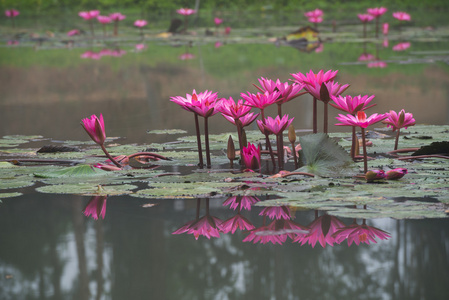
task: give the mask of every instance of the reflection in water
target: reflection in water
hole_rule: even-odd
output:
[[[106,204],[107,196],[93,196],[88,203],[83,211],[84,215],[88,217],[90,217],[89,216],[96,220],[98,220],[100,216],[104,219],[105,218],[106,210]]]

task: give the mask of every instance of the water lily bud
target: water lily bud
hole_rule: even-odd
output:
[[[368,182],[372,182],[372,181],[384,179],[386,176],[384,171],[382,170],[370,170],[365,174],[365,178],[367,181]]]
[[[408,173],[407,169],[403,168],[395,168],[397,169],[393,169],[386,172],[386,179],[389,180],[397,180],[401,178],[406,174]]]
[[[329,92],[327,87],[324,82],[321,84],[320,93],[320,100],[324,102],[324,103],[328,103],[330,100]]]
[[[234,160],[236,156],[235,153],[235,148],[233,140],[231,134],[228,139],[227,154],[228,159],[232,161],[233,160]]]
[[[290,125],[288,128],[288,138],[290,142],[291,143],[295,143],[296,139],[296,135],[295,130],[293,126],[294,125]]]

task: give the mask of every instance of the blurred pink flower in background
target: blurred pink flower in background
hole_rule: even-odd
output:
[[[185,54],[181,54],[178,58],[181,60],[190,60],[195,58],[195,56],[193,54],[189,53],[183,53]]]
[[[323,15],[323,11],[317,8],[318,9],[316,9],[312,11],[305,12],[304,15],[305,16],[308,18],[315,17],[315,18],[320,17],[324,16]]]
[[[99,23],[103,24],[107,24],[112,22],[112,19],[111,18],[107,16],[103,16],[99,15],[98,17],[97,15],[97,19]]]
[[[389,29],[389,23],[383,23],[382,28],[383,35],[388,35]]]
[[[395,12],[391,15],[393,15],[393,17],[401,21],[411,21],[411,17],[408,13],[404,12]]]
[[[114,13],[112,13],[108,16],[110,17],[112,21],[116,22],[124,20],[126,17],[127,16],[120,14],[122,13],[116,12]]]
[[[137,51],[141,51],[145,49],[146,49],[147,46],[145,44],[139,43],[141,44],[137,44],[136,43],[135,48]]]
[[[230,28],[229,26],[225,28],[225,35],[229,35],[231,31],[231,26]]]
[[[219,48],[223,45],[222,42],[218,41],[216,41],[214,45],[215,48]]]
[[[145,20],[137,20],[134,22],[134,26],[141,28],[147,25],[149,23]]]
[[[80,31],[77,29],[72,29],[74,30],[69,30],[71,31],[67,32],[67,36],[71,36],[80,35]]]
[[[15,40],[8,40],[7,43],[7,45],[12,46],[19,45],[20,43],[19,41]]]
[[[382,46],[385,48],[389,47],[389,41],[386,37],[383,41]]]
[[[214,17],[214,22],[216,26],[218,26],[223,23],[223,20],[221,19],[216,17],[215,19]]]
[[[392,49],[394,51],[404,51],[409,48],[410,48],[411,44],[410,42],[401,42],[403,43],[399,43],[393,46]]]
[[[376,18],[378,18],[382,15],[387,12],[387,9],[384,7],[379,7],[377,8],[369,8],[367,9],[367,13],[371,15]]]
[[[90,20],[96,18],[98,15],[99,17],[100,11],[98,10],[92,10],[90,11],[82,11],[78,13],[79,16],[86,20]]]
[[[14,9],[8,9],[6,10],[5,11],[5,16],[9,18],[13,18],[19,15],[21,13],[18,10]]]
[[[359,56],[358,61],[369,61],[374,59],[374,55],[367,53],[363,53]]]
[[[195,10],[187,8],[182,8],[175,11],[178,12],[176,13],[187,16],[190,15],[195,14],[196,12]]]
[[[369,14],[358,14],[358,16],[359,20],[363,23],[366,23],[372,21],[374,18],[375,17]]]
[[[383,61],[377,60],[378,61],[371,62],[367,64],[367,67],[370,68],[383,68],[387,67],[387,63]]]

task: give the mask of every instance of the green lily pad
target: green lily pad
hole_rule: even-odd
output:
[[[0,193],[0,202],[1,204],[1,199],[17,197],[23,195],[23,193],[17,192],[12,192],[10,193]]]
[[[37,188],[35,190],[42,193],[63,194],[88,195],[91,196],[102,195],[102,196],[131,194],[131,190],[138,188],[137,186],[128,184],[120,185],[111,185],[105,186],[86,183],[81,183],[77,184],[68,184],[50,185]]]
[[[183,134],[187,133],[187,131],[179,129],[168,129],[164,130],[152,130],[146,132],[149,134]]]
[[[100,176],[105,175],[109,172],[96,168],[92,167],[89,165],[79,165],[79,166],[63,168],[59,170],[40,173],[34,173],[35,177],[48,178],[73,177],[77,177]]]

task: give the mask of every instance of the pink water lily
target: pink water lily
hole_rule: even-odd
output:
[[[256,171],[254,170],[259,170],[261,167],[261,150],[259,145],[256,149],[255,144],[248,143],[248,147],[243,147],[241,151],[242,153],[242,158],[246,169]]]
[[[254,93],[247,92],[247,94],[243,93],[241,93],[241,97],[245,100],[246,100],[246,105],[253,107],[258,108],[262,110],[271,105],[275,103],[279,97],[280,93],[279,92],[275,92],[269,93],[268,92],[262,93],[252,94]]]
[[[374,18],[374,16],[370,14],[359,14],[357,15],[359,19],[362,23],[366,23],[372,21]]]
[[[215,25],[218,26],[223,23],[223,20],[217,17],[215,17],[214,20]]]
[[[317,8],[317,9],[310,11],[304,13],[304,16],[308,18],[313,17],[322,17],[323,15],[323,11]]]
[[[239,213],[238,214],[221,223],[222,233],[227,233],[231,232],[233,235],[237,229],[244,230],[251,230],[255,228],[255,227],[249,220],[244,217]]]
[[[227,115],[224,115],[223,113],[223,117],[233,124],[236,125],[237,125],[237,120],[240,121],[241,125],[241,127],[245,127],[249,125],[255,120],[256,120],[260,113],[255,113],[251,112],[237,119],[236,119]]]
[[[383,35],[388,35],[389,29],[389,23],[383,23],[382,27],[382,31]]]
[[[185,54],[181,54],[178,58],[181,60],[190,60],[195,58],[195,56],[193,54],[189,53],[183,53]]]
[[[199,236],[204,236],[209,239],[213,237],[219,238],[222,230],[222,225],[221,227],[222,220],[208,214],[196,220],[190,221],[180,228],[171,234],[180,234],[184,233],[191,234],[198,240]]]
[[[408,13],[399,11],[400,12],[395,12],[392,14],[394,18],[395,18],[400,21],[411,21],[411,17]]]
[[[369,8],[367,9],[367,13],[371,15],[376,18],[380,18],[379,17],[387,12],[387,8],[383,7],[377,7],[375,8]]]
[[[93,115],[89,118],[82,119],[82,123],[81,124],[93,141],[100,145],[104,144],[106,137],[105,131],[104,122],[102,114],[100,114],[100,117]]]
[[[86,206],[83,211],[84,215],[87,217],[91,216],[93,219],[98,220],[100,216],[103,220],[105,218],[106,208],[106,204],[107,196],[95,196],[91,198]]]
[[[182,8],[175,11],[178,12],[176,13],[187,16],[190,15],[197,13],[195,12],[197,11],[189,8]]]
[[[329,96],[338,96],[340,95],[349,88],[349,84],[343,84],[345,85],[339,84],[340,83],[332,81],[328,81],[321,84],[317,82],[316,82],[312,84],[305,85],[304,89],[307,91],[315,98],[322,101],[329,101],[326,99],[322,99],[321,94],[321,89],[323,84],[325,85],[328,91]]]
[[[80,31],[77,29],[72,29],[74,30],[69,30],[71,31],[67,32],[67,36],[71,36],[80,35]]]
[[[117,36],[118,34],[118,23],[126,18],[126,16],[118,12],[114,12],[116,13],[111,13],[109,16],[114,23],[114,35]]]
[[[294,117],[290,119],[289,118],[288,114],[286,114],[281,118],[280,116],[276,116],[275,118],[270,117],[266,117],[263,124],[265,129],[266,130],[276,135],[278,135],[282,133],[288,126],[290,126],[294,119]]]
[[[406,113],[404,109],[403,109],[398,113],[396,113],[396,112],[392,110],[388,113],[386,113],[386,119],[382,122],[388,126],[386,127],[391,127],[393,131],[393,132],[397,130],[396,138],[395,143],[394,150],[397,150],[398,146],[399,136],[401,127],[407,129],[408,126],[414,126],[416,122],[414,118],[412,113]]]
[[[112,19],[111,18],[107,16],[103,16],[99,15],[100,16],[97,16],[98,23],[99,22],[102,24],[107,24],[112,22]]]
[[[367,67],[370,68],[385,68],[387,67],[387,63],[385,61],[377,60],[372,62],[371,62],[367,64]]]
[[[376,238],[383,240],[388,240],[391,236],[389,233],[377,228],[366,225],[364,219],[363,224],[359,225],[356,223],[337,229],[337,231],[332,235],[337,243],[340,243],[347,239],[348,246],[351,246],[352,242],[358,245],[361,243],[365,243],[369,245],[372,242],[377,244]]]
[[[323,82],[326,82],[334,80],[337,75],[338,71],[338,70],[332,71],[334,70],[329,70],[325,72],[322,70],[319,71],[315,74],[311,69],[308,73],[304,74],[300,72],[296,73],[291,73],[291,75],[297,83],[301,83],[307,85],[320,85],[320,87]]]
[[[388,170],[386,173],[386,179],[389,180],[397,180],[401,178],[408,173],[408,170],[405,168],[394,168],[396,169]]]
[[[409,42],[402,42],[400,43],[399,43],[393,46],[392,49],[394,51],[404,51],[408,49],[409,47],[410,49],[411,43]]]
[[[92,10],[90,11],[82,11],[78,13],[79,16],[86,20],[90,20],[96,18],[98,15],[99,17],[100,11],[98,10]]]
[[[13,18],[17,17],[20,13],[18,10],[14,9],[8,9],[6,10],[5,11],[5,16],[9,18]]]
[[[238,119],[247,114],[251,111],[251,107],[245,104],[244,100],[240,99],[235,102],[232,97],[228,98],[230,99],[222,98],[217,102],[216,109],[224,115],[231,117],[234,119]]]
[[[147,25],[149,23],[145,20],[137,20],[134,22],[134,26],[141,28]]]
[[[360,95],[352,97],[351,95],[341,96],[342,95],[336,96],[332,95],[331,98],[333,102],[328,103],[335,108],[340,110],[354,115],[359,111],[368,109],[374,106],[376,104],[368,105],[374,98],[374,95],[369,96],[364,94],[364,96]]]

